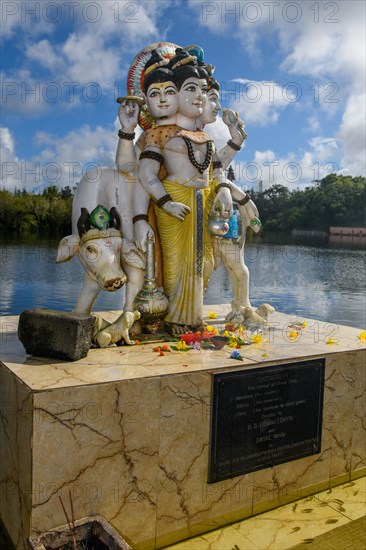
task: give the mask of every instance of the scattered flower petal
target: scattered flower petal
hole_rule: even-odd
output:
[[[215,319],[217,318],[217,314],[214,312],[212,311],[208,313],[208,318],[211,319]]]
[[[289,338],[294,340],[299,338],[300,337],[300,333],[296,330],[291,330],[290,332],[289,330],[287,334],[288,338]]]
[[[210,332],[207,331],[203,332],[201,336],[201,340],[208,340],[212,338],[212,337],[216,335],[215,334],[214,332]]]
[[[185,342],[186,344],[191,345],[195,342],[199,342],[202,338],[201,333],[199,332],[194,332],[196,333],[190,332],[188,332],[180,337],[180,340]]]
[[[165,356],[165,353],[162,351],[160,351],[159,356]]]
[[[330,345],[333,344],[337,344],[337,341],[332,337],[330,337],[330,339],[329,337],[327,341],[326,339],[326,344]]]
[[[188,349],[187,343],[183,340],[180,340],[175,347],[176,350],[181,351],[187,351]]]
[[[358,336],[358,338],[362,341],[366,341],[366,330],[362,330]]]
[[[294,329],[292,330],[300,331],[307,327],[307,323],[306,321],[300,322],[302,321],[295,321],[288,325],[288,329]]]

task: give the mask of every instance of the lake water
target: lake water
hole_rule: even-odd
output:
[[[268,235],[264,237],[252,235],[245,249],[246,262],[250,272],[250,295],[252,304],[270,303],[279,311],[299,317],[304,316],[332,323],[336,323],[362,328],[366,328],[366,259],[365,242],[345,238],[333,244],[323,240],[296,241]],[[77,257],[65,264],[55,264],[55,257],[58,241],[31,236],[1,239],[0,244],[1,279],[0,296],[0,315],[19,315],[24,309],[40,307],[71,311],[76,301],[81,286],[82,270]],[[213,275],[204,302],[213,305],[231,301],[231,284],[226,270],[221,266]],[[122,289],[114,293],[101,293],[95,306],[94,310],[120,309],[123,303],[124,293]]]

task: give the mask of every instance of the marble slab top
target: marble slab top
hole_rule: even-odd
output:
[[[114,347],[103,349],[91,349],[86,358],[72,362],[36,357],[27,354],[17,337],[18,316],[5,316],[0,319],[1,345],[0,358],[2,366],[10,370],[33,391],[43,391],[58,388],[108,383],[125,380],[201,371],[209,371],[258,367],[291,360],[297,361],[339,353],[365,349],[366,341],[359,338],[361,331],[358,329],[276,312],[270,316],[268,326],[263,328],[261,342],[241,347],[242,361],[230,358],[233,349],[228,346],[219,351],[205,350],[191,350],[187,352],[170,351],[161,356],[152,350],[157,344]],[[218,306],[205,306],[205,313],[212,311],[217,312],[217,319],[207,319],[212,326],[221,321],[230,310],[229,303]],[[289,338],[289,324],[306,321],[306,327],[300,331],[298,338]],[[109,320],[117,318],[119,312],[101,312],[100,315]]]

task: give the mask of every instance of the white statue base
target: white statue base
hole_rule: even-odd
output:
[[[222,526],[365,474],[366,469],[365,430],[362,420],[365,413],[365,343],[358,339],[359,329],[333,326],[337,344],[325,344],[330,332],[329,324],[308,320],[308,327],[296,342],[284,340],[287,324],[297,318],[278,313],[270,317],[270,330],[263,333],[264,342],[241,348],[243,362],[229,358],[232,349],[226,347],[219,351],[171,352],[161,356],[153,351],[154,344],[91,350],[86,358],[74,363],[28,357],[16,335],[18,317],[2,318],[2,347],[0,364],[2,417],[0,426],[1,470],[1,519],[17,549],[25,549],[27,537],[66,523],[58,495],[66,502],[71,489],[76,519],[97,514],[104,516],[134,549],[155,549]],[[316,358],[325,358],[325,381],[321,453],[211,484],[207,483],[208,475],[212,373],[243,370]],[[230,306],[212,307],[224,317]]]

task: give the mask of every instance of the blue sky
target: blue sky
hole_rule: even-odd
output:
[[[1,54],[2,76],[1,149],[2,188],[40,190],[50,184],[75,186],[83,172],[93,165],[113,166],[119,125],[115,97],[124,93],[127,71],[134,56],[145,46],[157,41],[169,41],[181,46],[197,43],[204,48],[206,60],[216,66],[215,76],[222,86],[222,105],[237,110],[246,123],[248,137],[245,148],[236,156],[235,173],[241,184],[250,188],[262,180],[265,188],[277,182],[292,188],[303,187],[331,172],[365,176],[365,4],[363,0],[329,1],[260,1],[208,2],[169,0],[154,1],[78,0],[6,1],[1,2],[2,44]],[[221,120],[207,128],[220,148],[230,137],[225,126]]]

